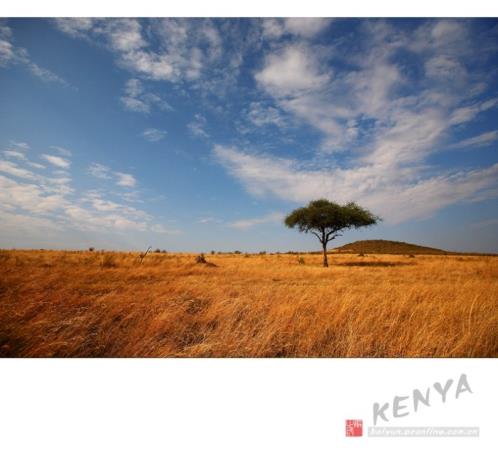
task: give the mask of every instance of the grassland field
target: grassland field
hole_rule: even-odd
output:
[[[498,256],[346,254],[334,253],[329,255],[330,268],[321,268],[322,256],[307,254],[226,254],[206,255],[207,264],[196,264],[194,254],[150,253],[141,263],[137,253],[101,252],[74,252],[39,250],[2,250],[0,254],[0,356],[5,357],[497,357],[498,351]]]

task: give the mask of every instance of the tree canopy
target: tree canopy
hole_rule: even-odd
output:
[[[326,250],[327,243],[338,236],[346,229],[359,228],[376,224],[381,219],[368,210],[353,202],[343,205],[323,199],[320,199],[309,202],[308,206],[299,208],[295,210],[286,217],[284,223],[290,228],[298,228],[300,232],[310,232],[316,236],[322,245],[324,253],[324,266],[328,266]]]

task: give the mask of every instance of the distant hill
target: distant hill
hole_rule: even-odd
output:
[[[403,242],[384,240],[363,240],[350,243],[338,248],[334,249],[335,252],[340,253],[355,253],[378,254],[445,254],[450,253],[440,249],[412,244]]]

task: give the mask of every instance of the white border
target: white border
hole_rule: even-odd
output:
[[[73,2],[65,0],[3,0],[0,5],[0,15],[4,17],[61,17],[74,16],[117,17],[129,16],[148,17],[159,16],[182,17],[264,17],[285,16],[308,17],[318,16],[335,17],[480,17],[494,17],[498,15],[497,3],[489,0],[457,1],[449,1],[419,0],[411,2],[404,2],[397,0],[349,0],[345,2],[317,0],[309,0],[300,2],[257,0],[239,2],[231,0],[189,0],[161,2],[157,0],[142,0],[138,1],[126,0],[119,2],[107,2],[100,0],[87,0],[83,2]]]
[[[227,359],[189,360],[170,359],[26,360],[17,359],[0,361],[0,454],[8,456],[151,455],[276,456],[381,454],[385,455],[460,454],[492,454],[498,447],[496,427],[498,364],[494,359],[275,359],[249,360]],[[364,435],[372,424],[372,407],[374,401],[392,401],[395,395],[410,396],[414,387],[423,390],[437,381],[444,383],[450,378],[456,382],[461,373],[466,373],[472,392],[455,399],[455,383],[451,386],[445,404],[433,390],[430,407],[422,407],[415,415],[409,402],[410,416],[390,421],[391,426],[480,426],[479,438],[372,438]],[[349,419],[363,419],[364,436],[360,438],[345,437],[345,420]]]

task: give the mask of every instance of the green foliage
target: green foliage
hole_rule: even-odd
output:
[[[311,233],[315,235],[322,245],[323,251],[323,265],[328,268],[327,249],[327,245],[329,241],[341,235],[343,230],[347,229],[364,227],[376,224],[380,219],[369,211],[353,202],[342,205],[324,199],[320,199],[309,202],[308,206],[296,209],[285,218],[284,223],[290,228],[298,228],[300,232]]]
[[[311,231],[336,233],[346,229],[363,227],[376,224],[381,219],[353,202],[351,202],[343,206],[325,199],[312,201],[305,207],[298,208],[286,217],[285,223],[289,228],[293,228],[297,227],[301,232],[307,232]]]

